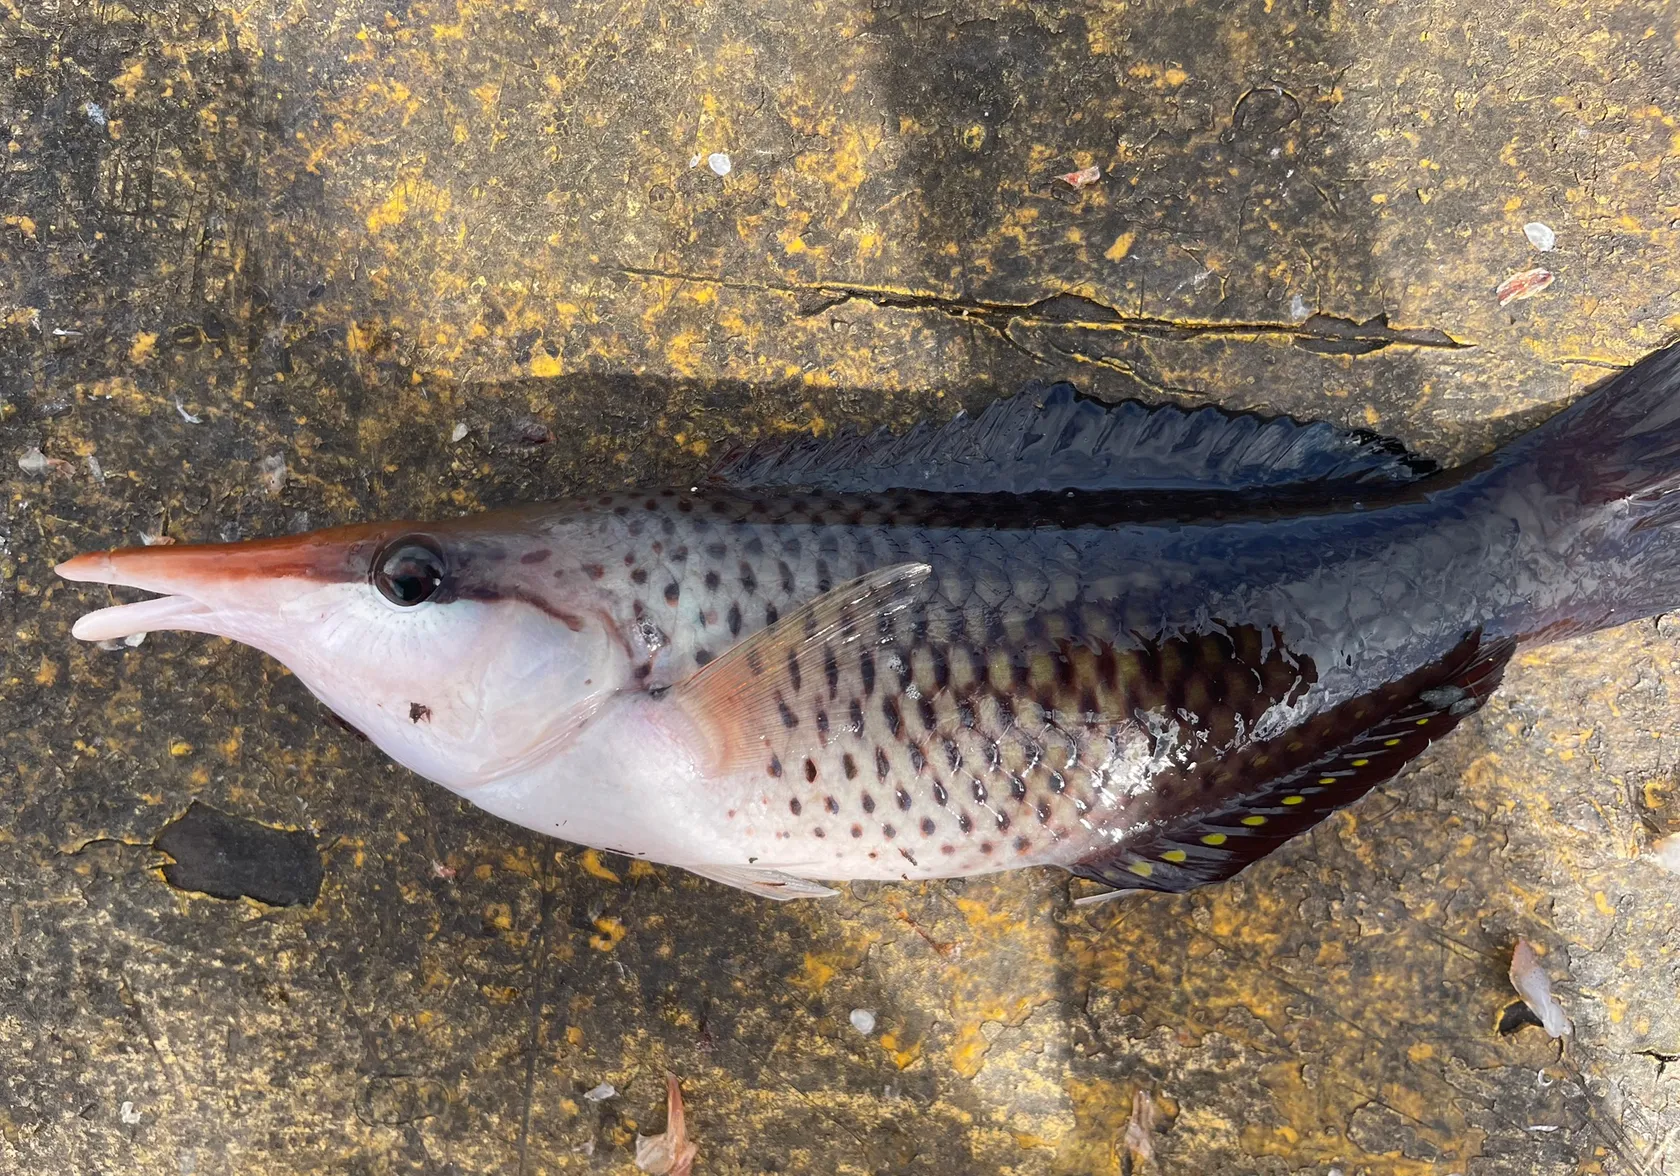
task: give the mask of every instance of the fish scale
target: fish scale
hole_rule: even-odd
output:
[[[761,789],[775,789],[735,808],[755,838],[836,840],[835,860],[888,861],[895,877],[928,852],[951,858],[958,867],[1005,859],[1034,860],[1056,843],[1084,832],[1084,815],[1100,805],[1110,736],[1062,730],[1048,714],[1081,701],[1070,669],[1076,656],[1058,650],[1052,636],[1084,631],[1083,618],[1034,610],[1029,600],[1045,598],[1044,577],[993,578],[983,599],[963,538],[926,529],[914,515],[918,499],[798,497],[770,506],[723,491],[708,495],[600,500],[602,541],[627,540],[614,590],[627,592],[632,612],[674,637],[659,650],[649,682],[682,680],[714,658],[717,640],[745,637],[832,587],[837,577],[855,578],[884,565],[939,559],[931,607],[901,620],[877,644],[849,647],[810,667],[790,662],[786,737],[765,739]],[[818,732],[817,747],[803,753],[807,727]],[[649,517],[639,528],[627,522],[638,508]],[[982,657],[982,642],[1005,640]],[[1013,697],[1025,685],[1037,698]],[[1016,594],[1019,582],[1028,587],[1029,601]],[[963,764],[989,764],[977,774]],[[895,511],[912,517],[895,525]]]
[[[649,663],[648,684],[684,681],[736,641],[750,636],[845,579],[897,564],[925,562],[932,568],[924,598],[868,642],[821,654],[833,673],[790,659],[776,725],[760,735],[758,762],[719,784],[727,815],[759,861],[817,857],[847,875],[900,877],[1055,861],[1099,849],[1142,820],[1138,797],[1153,766],[1174,754],[1189,762],[1214,759],[1273,705],[1298,697],[1317,674],[1282,648],[1280,637],[1248,624],[1190,636],[1115,642],[1128,628],[1128,611],[1112,577],[1090,574],[1117,560],[1113,535],[1095,525],[1052,531],[1032,520],[1004,532],[928,525],[965,512],[946,497],[927,495],[787,495],[771,504],[724,487],[666,497],[598,500],[597,542],[624,549],[616,591],[627,592],[632,612],[670,636]]]

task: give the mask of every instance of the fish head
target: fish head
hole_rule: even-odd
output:
[[[565,575],[582,561],[559,558],[566,536],[514,513],[433,524],[400,523],[333,528],[283,538],[228,544],[150,546],[84,554],[56,567],[65,579],[128,587],[161,595],[92,612],[77,619],[71,633],[82,640],[100,641],[171,629],[218,635],[260,649],[285,665],[324,703],[402,765],[461,793],[535,765],[571,737],[599,705],[628,681],[631,662],[610,610],[583,574]]]

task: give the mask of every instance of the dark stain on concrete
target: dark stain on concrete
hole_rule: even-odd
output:
[[[317,899],[323,880],[323,865],[314,833],[282,830],[229,814],[195,801],[184,814],[161,829],[152,845],[173,860],[163,866],[163,878],[177,889],[204,893],[221,900],[248,897],[272,906],[310,905]]]

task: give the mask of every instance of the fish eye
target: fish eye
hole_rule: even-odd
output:
[[[386,599],[399,606],[408,607],[420,604],[433,597],[441,586],[444,575],[444,562],[440,552],[429,541],[409,536],[389,544],[375,557],[370,576],[372,583]]]

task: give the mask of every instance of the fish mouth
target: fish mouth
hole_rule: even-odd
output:
[[[73,623],[71,635],[83,641],[96,642],[142,636],[154,630],[177,629],[197,629],[213,615],[213,610],[200,602],[184,596],[166,596],[105,608],[82,615]]]
[[[359,577],[384,528],[357,526],[279,538],[227,544],[158,545],[87,553],[58,564],[54,571],[66,580],[133,588],[159,594],[156,598],[104,608],[83,615],[72,625],[72,636],[85,641],[115,640],[159,629],[217,632],[213,624],[254,605],[260,608],[282,583],[340,581]]]
[[[116,640],[145,634],[154,630],[198,628],[212,617],[214,610],[204,602],[182,592],[168,592],[158,597],[99,609],[82,615],[73,624],[71,632],[75,638],[90,642]],[[127,552],[98,552],[75,557],[56,566],[55,572],[65,580],[160,590],[151,583],[137,583],[139,579],[156,582],[154,576],[125,575],[116,557]]]

